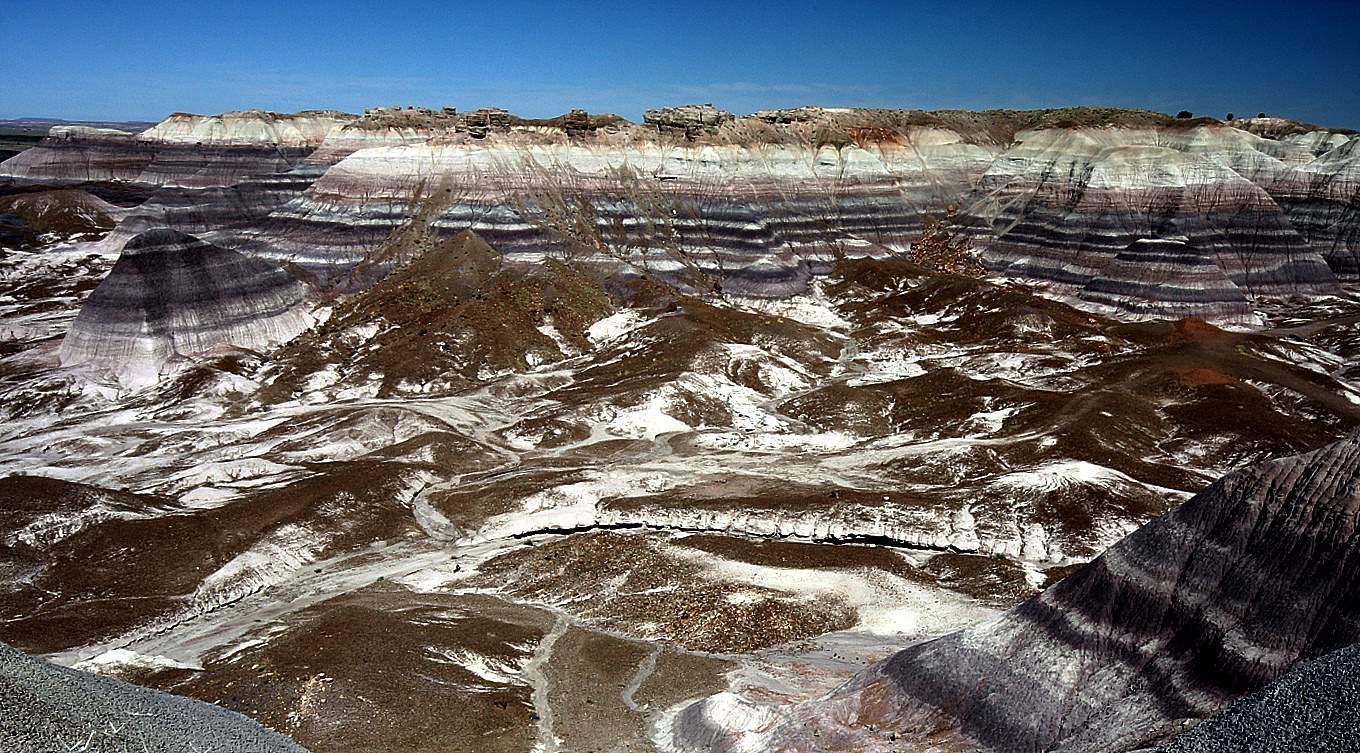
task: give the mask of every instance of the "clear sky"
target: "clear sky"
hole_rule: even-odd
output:
[[[374,105],[499,106],[525,116],[551,116],[576,107],[638,119],[646,107],[704,101],[738,112],[797,105],[987,109],[1099,104],[1214,115],[1268,112],[1330,125],[1360,128],[1360,0],[1333,2],[1016,2],[739,2],[614,0],[607,2],[352,0],[175,0],[2,0],[0,18],[6,33],[0,45],[0,117],[43,116],[68,118],[156,120],[175,110],[206,113],[252,108],[286,111],[321,107],[355,111]]]

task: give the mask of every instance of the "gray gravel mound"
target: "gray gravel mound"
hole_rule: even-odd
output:
[[[241,715],[210,704],[63,667],[32,657],[0,642],[0,751],[7,753],[146,753],[307,753],[303,748]]]
[[[1360,643],[1297,666],[1266,688],[1233,704],[1221,713],[1177,737],[1157,753],[1352,753],[1360,750]]]

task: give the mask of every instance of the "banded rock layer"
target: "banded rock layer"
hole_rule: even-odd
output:
[[[1257,325],[1261,299],[1337,293],[1342,282],[1360,280],[1360,145],[1354,134],[1295,125],[1179,121],[1155,113],[1092,109],[967,113],[800,108],[738,117],[664,110],[644,125],[582,113],[536,122],[500,112],[375,111],[359,118],[326,112],[285,115],[249,112],[210,117],[178,114],[139,135],[61,132],[0,167],[0,177],[55,181],[116,180],[178,189],[155,196],[110,237],[115,247],[142,230],[167,226],[246,253],[296,263],[331,284],[372,255],[396,231],[418,220],[449,236],[471,229],[511,259],[581,258],[623,273],[656,273],[690,288],[769,298],[801,293],[839,257],[903,253],[920,234],[924,217],[951,214],[992,271],[1044,283],[1049,294],[1090,310],[1123,318],[1194,317],[1240,325]]]
[[[1106,128],[1025,132],[982,176],[971,215],[987,223],[986,263],[1000,273],[1048,281],[1053,291],[1107,313],[1129,313],[1175,318],[1193,316],[1249,322],[1252,298],[1336,291],[1336,278],[1321,249],[1310,245],[1268,190],[1291,177],[1311,159],[1303,149],[1259,138],[1224,126],[1202,126],[1186,131]]]
[[[104,181],[136,181],[152,157],[145,145],[137,141],[136,134],[118,130],[76,126],[56,126],[51,129],[47,137],[33,147],[0,164],[0,178],[9,178],[27,182],[74,183]]]
[[[943,215],[952,206],[993,271],[1048,282],[1051,293],[1097,311],[1134,318],[1194,316],[1242,324],[1254,323],[1253,302],[1263,297],[1335,293],[1340,279],[1354,279],[1356,163],[1352,136],[1319,156],[1314,145],[1272,140],[1217,123],[1132,128],[1102,124],[1019,130],[999,114],[977,114],[974,121],[912,118],[902,113],[811,111],[801,119],[748,117],[713,123],[696,132],[634,127],[576,136],[549,129],[506,129],[482,140],[444,131],[417,145],[403,132],[386,145],[351,151],[296,200],[275,212],[257,235],[265,252],[316,267],[352,265],[420,206],[448,233],[470,228],[513,257],[541,258],[544,253],[591,257],[605,263],[714,279],[732,292],[777,297],[799,292],[837,256],[901,252],[920,234],[922,215]]]
[[[279,267],[259,259],[250,258],[171,230],[153,230],[141,234],[129,241],[117,263],[90,296],[62,344],[60,355],[62,365],[84,365],[113,372],[123,384],[140,385],[155,382],[163,365],[179,356],[203,353],[220,344],[249,349],[265,349],[294,337],[311,323],[303,307],[303,287]]]
[[[40,144],[0,164],[0,177],[28,182],[73,183],[92,181],[121,181],[148,185],[196,188],[231,186],[248,177],[285,172],[297,166],[320,145],[330,130],[353,117],[333,112],[307,112],[289,116],[252,110],[209,117],[177,113],[140,134],[77,126],[56,126]]]
[[[732,292],[777,297],[804,291],[812,274],[824,273],[837,255],[902,250],[921,229],[921,215],[935,212],[969,189],[970,177],[988,166],[993,155],[950,131],[926,126],[905,128],[896,142],[859,150],[816,144],[812,133],[722,132],[701,143],[639,127],[576,137],[543,129],[499,132],[482,139],[454,133],[423,144],[360,149],[333,166],[300,197],[274,213],[260,237],[284,239],[268,252],[319,268],[344,268],[357,262],[415,211],[427,212],[442,232],[471,229],[513,259],[538,260],[547,255],[585,259],[627,270],[649,270],[707,288],[716,281]]]
[[[178,113],[137,136],[138,141],[149,146],[153,157],[136,181],[149,184],[195,188],[232,186],[250,177],[286,172],[300,165],[322,142],[332,129],[351,120],[352,116],[325,111],[285,115],[256,111],[244,111],[208,117]]]
[[[762,750],[882,750],[929,741],[932,749],[1080,753],[1128,749],[1160,734],[1175,720],[1208,716],[1228,703],[1275,680],[1296,663],[1360,641],[1360,434],[1345,440],[1308,454],[1262,463],[1228,475],[1174,511],[1151,522],[1066,579],[993,621],[908,648],[870,669],[828,699],[792,711],[780,722],[775,711],[748,706],[733,714],[730,698],[716,697],[683,710],[673,728],[675,749],[730,750],[739,741],[756,736]]]

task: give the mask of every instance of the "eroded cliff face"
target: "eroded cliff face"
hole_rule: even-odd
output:
[[[1232,473],[1169,514],[1154,520],[1060,583],[991,622],[902,650],[826,698],[789,712],[741,702],[735,715],[731,698],[716,697],[683,710],[669,729],[676,750],[886,750],[915,745],[937,750],[1042,751],[1102,751],[1131,749],[1166,732],[1179,719],[1209,716],[1229,701],[1267,685],[1295,664],[1360,640],[1360,597],[1356,577],[1360,536],[1360,435],[1307,454],[1264,463]]]
[[[1271,185],[1271,193],[1288,215],[1293,226],[1314,248],[1319,250],[1339,278],[1352,281],[1360,278],[1360,220],[1355,209],[1360,191],[1360,138],[1353,137],[1343,143],[1331,138],[1324,143],[1336,145],[1321,153],[1316,159],[1291,170]]]
[[[0,165],[0,177],[47,183],[76,183],[98,181],[120,181],[156,186],[199,188],[231,186],[246,178],[290,171],[318,147],[332,128],[352,120],[353,116],[330,112],[308,112],[290,116],[255,110],[206,116],[177,113],[140,134],[78,126],[57,126],[35,147]]]
[[[985,261],[996,272],[1050,282],[1053,292],[1097,310],[1124,316],[1173,318],[1197,316],[1246,324],[1253,322],[1253,301],[1260,298],[1337,291],[1336,276],[1325,260],[1329,247],[1312,246],[1270,192],[1286,190],[1295,172],[1313,161],[1306,150],[1259,138],[1220,124],[1183,130],[1110,128],[1027,131],[982,175],[970,214],[984,221],[990,236],[985,242]]]
[[[138,140],[146,143],[215,146],[244,146],[317,147],[335,126],[354,120],[352,116],[332,111],[311,111],[290,115],[258,111],[227,112],[218,116],[202,116],[184,113],[173,114],[155,126],[139,134]]]
[[[106,181],[136,181],[151,158],[148,149],[137,141],[136,134],[114,129],[104,129],[80,126],[55,126],[39,144],[7,160],[0,164],[0,177],[36,182],[71,183]]]
[[[1241,324],[1255,323],[1253,300],[1263,297],[1336,291],[1337,276],[1353,277],[1355,162],[1350,138],[1318,133],[1310,142],[1272,140],[1221,124],[1070,125],[1059,121],[1020,131],[1021,120],[985,113],[970,120],[899,113],[815,110],[676,125],[660,118],[655,127],[619,126],[586,132],[536,125],[471,132],[460,121],[363,119],[334,128],[312,158],[315,165],[338,159],[307,192],[275,211],[256,235],[262,252],[328,270],[353,265],[418,205],[436,205],[439,226],[450,232],[471,228],[508,254],[534,260],[548,254],[595,257],[601,263],[704,275],[738,293],[777,297],[799,292],[837,256],[902,251],[920,230],[922,215],[941,215],[954,206],[994,271],[1048,282],[1054,294],[1106,313],[1133,317],[1198,316]],[[1318,143],[1337,145],[1317,156]]]
[[[1044,283],[1050,294],[1094,311],[1124,318],[1193,316],[1241,326],[1259,325],[1259,300],[1331,293],[1359,275],[1355,200],[1360,178],[1357,138],[1349,133],[1254,122],[1181,121],[1138,111],[1073,110],[981,113],[800,109],[733,117],[677,108],[654,113],[646,126],[580,113],[537,122],[496,111],[465,113],[379,109],[359,118],[326,112],[287,116],[252,111],[208,117],[178,114],[139,135],[56,132],[41,146],[4,165],[4,174],[23,179],[118,180],[215,192],[168,193],[149,202],[109,242],[115,246],[143,229],[162,226],[211,235],[213,243],[301,265],[324,280],[339,280],[417,212],[448,236],[470,228],[512,259],[574,258],[626,273],[648,270],[690,287],[758,297],[785,297],[801,292],[838,257],[902,253],[920,233],[923,217],[949,215],[959,231],[968,233],[991,271]]]
[[[968,176],[990,162],[986,152],[938,129],[912,129],[899,142],[868,150],[838,151],[835,147],[739,141],[732,134],[713,144],[675,143],[637,128],[581,141],[550,133],[503,133],[477,139],[459,134],[422,145],[358,150],[331,168],[303,195],[270,217],[295,229],[294,235],[275,252],[318,267],[351,265],[415,204],[435,204],[435,226],[450,231],[469,227],[512,258],[536,261],[547,256],[584,259],[628,271],[653,270],[702,288],[720,285],[730,292],[777,298],[805,291],[811,274],[824,273],[837,254],[902,249],[920,228],[920,215],[942,210],[950,197],[967,190]],[[360,232],[340,231],[361,224]]]
[[[194,188],[232,186],[247,178],[286,172],[296,167],[318,147],[332,129],[352,120],[352,116],[331,112],[310,112],[288,115],[246,110],[212,117],[176,114],[138,135],[137,141],[147,146],[153,157],[136,180],[148,184]]]

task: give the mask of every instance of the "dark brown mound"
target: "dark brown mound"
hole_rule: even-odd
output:
[[[101,238],[117,224],[111,215],[116,210],[114,206],[80,189],[59,189],[47,191],[20,193],[0,198],[0,217],[10,217],[0,228],[0,244],[19,249],[35,247],[41,242],[39,236],[54,236],[66,241],[86,241]]]
[[[574,267],[551,260],[540,267],[511,267],[475,234],[465,232],[435,243],[380,282],[338,305],[334,315],[323,325],[290,343],[278,356],[282,368],[260,395],[264,402],[286,399],[299,390],[309,375],[330,363],[340,367],[346,381],[361,383],[381,375],[380,397],[421,389],[420,385],[446,383],[450,391],[486,380],[489,375],[561,359],[568,354],[538,327],[551,324],[572,347],[588,349],[585,328],[613,310],[610,297],[593,277]],[[369,325],[378,327],[372,338],[361,335]]]
[[[216,703],[280,730],[314,753],[350,753],[357,750],[380,750],[395,753],[519,753],[532,747],[536,734],[530,687],[523,679],[496,682],[471,669],[478,661],[509,674],[517,674],[553,622],[550,614],[484,597],[412,593],[395,586],[381,584],[316,605],[289,617],[284,629],[266,642],[224,658],[206,662],[202,673],[168,672],[141,678],[158,687]]]
[[[58,189],[31,193],[24,193],[0,198],[0,213],[8,213],[20,216],[41,233],[54,233],[70,237],[79,237],[83,240],[92,237],[100,237],[112,229],[115,223],[110,214],[116,207],[81,189]]]
[[[828,373],[841,349],[837,340],[819,329],[784,318],[711,304],[684,296],[661,301],[659,306],[645,311],[657,318],[599,354],[597,361],[579,372],[571,384],[550,394],[553,399],[568,405],[583,405],[607,397],[625,405],[669,384],[687,372],[705,372],[719,348],[727,344],[753,345],[768,353],[787,358],[816,373]],[[765,393],[769,387],[750,381],[750,375],[730,374],[733,380]],[[719,422],[726,407],[707,403],[695,406],[698,412],[710,408]],[[723,369],[728,360],[722,353]]]
[[[575,468],[525,468],[517,467],[507,471],[495,471],[485,474],[470,474],[456,483],[435,488],[427,496],[427,501],[450,521],[458,532],[471,533],[487,522],[491,517],[521,509],[524,499],[537,492],[586,479],[585,475]]]
[[[654,637],[685,649],[716,653],[747,652],[852,626],[855,613],[843,604],[828,600],[812,605],[777,591],[738,584],[707,575],[699,561],[675,553],[661,537],[638,533],[595,532],[565,537],[496,557],[480,567],[476,584],[503,590],[525,600],[572,605],[574,614],[625,636]],[[733,600],[726,597],[738,591],[746,598]]]
[[[1024,568],[1009,559],[975,554],[943,553],[931,558],[921,569],[933,577],[933,582],[941,587],[965,594],[991,606],[999,608],[1009,608],[1033,595],[1034,589],[1029,585]]]
[[[1120,324],[1044,298],[1022,288],[933,274],[909,262],[860,260],[838,264],[827,291],[838,300],[841,314],[862,327],[852,335],[867,346],[895,346],[907,349],[966,346],[976,370],[985,370],[984,354],[1024,354],[1057,373],[1053,388],[1027,389],[1000,380],[980,381],[943,369],[913,380],[812,393],[787,403],[787,410],[820,426],[835,424],[837,404],[856,406],[866,421],[861,429],[872,435],[909,430],[939,436],[955,436],[965,430],[958,424],[990,400],[990,409],[1029,404],[1006,420],[1004,432],[1036,432],[1058,439],[1050,454],[1104,464],[1151,482],[1186,490],[1200,486],[1185,473],[1152,470],[1146,461],[1166,450],[1219,441],[1219,461],[1226,465],[1313,448],[1333,440],[1360,423],[1360,409],[1342,397],[1337,379],[1263,355],[1288,332],[1233,333],[1196,320]],[[887,317],[904,317],[935,314],[941,322],[904,334],[877,326]]]
[[[382,462],[356,462],[316,467],[321,474],[209,510],[183,510],[151,517],[117,517],[100,521],[46,546],[39,559],[14,546],[0,553],[24,564],[29,575],[0,594],[0,639],[32,652],[49,653],[108,639],[188,607],[202,580],[238,555],[285,527],[291,536],[309,537],[318,549],[312,556],[323,558],[417,530],[409,511],[399,503],[400,493],[409,486],[408,469]],[[86,494],[105,495],[125,503],[170,508],[168,500],[116,494],[77,485],[55,486],[39,483],[63,505],[76,504],[66,500]],[[12,495],[23,495],[36,484],[23,476],[0,480]]]
[[[1037,295],[1024,287],[997,284],[960,275],[940,274],[903,258],[867,259],[844,259],[835,266],[825,291],[843,316],[862,328],[861,337],[886,318],[928,313],[949,319],[919,333],[919,345],[939,343],[972,344],[1001,339],[1018,343],[1052,343],[1055,339],[1069,341],[1097,334],[1114,322]]]
[[[13,541],[11,545],[42,549],[63,537],[64,530],[82,514],[96,514],[102,517],[150,515],[168,512],[175,508],[165,500],[154,496],[106,489],[86,484],[45,477],[17,475],[0,478],[0,528],[6,539],[18,532],[27,530],[30,534]]]

